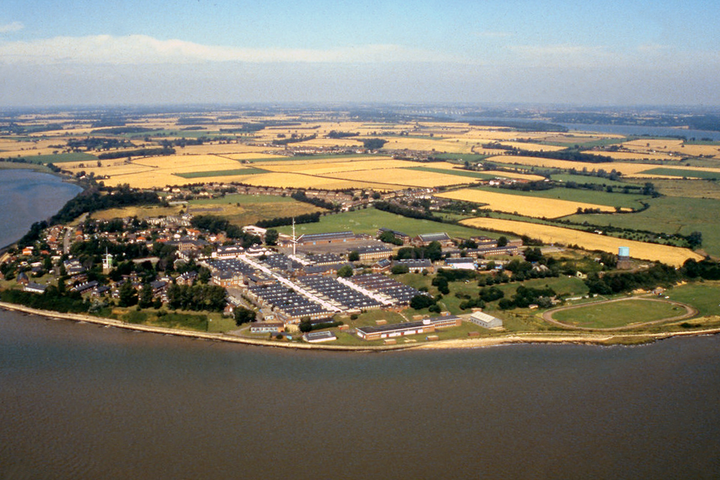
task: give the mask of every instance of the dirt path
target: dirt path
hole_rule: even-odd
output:
[[[686,319],[696,316],[698,312],[695,308],[689,305],[671,300],[642,297],[628,297],[585,304],[560,307],[555,309],[549,310],[543,313],[543,319],[549,323],[566,329],[588,331],[601,331],[605,332],[631,330],[640,327],[644,327],[662,323]],[[630,300],[637,300],[668,303],[685,309],[685,314],[644,323],[634,323],[629,325],[618,327],[601,328],[585,327],[576,326],[560,322],[553,318],[553,314],[562,311],[610,303],[620,302]]]

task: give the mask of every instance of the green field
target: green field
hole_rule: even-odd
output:
[[[580,184],[590,184],[608,186],[617,187],[621,188],[629,184],[618,181],[615,181],[600,177],[584,175],[564,174],[552,174],[552,180],[567,182],[574,182]]]
[[[711,315],[720,315],[720,282],[713,282],[708,281],[701,283],[693,283],[675,287],[667,291],[667,295],[673,300],[691,305],[698,309],[700,315],[704,316]]]
[[[49,168],[42,164],[34,163],[30,163],[10,162],[0,161],[0,170],[7,169],[26,169],[33,170],[46,173],[53,173]]]
[[[243,169],[238,169],[215,171],[194,172],[184,173],[175,173],[176,176],[188,179],[208,177],[223,176],[248,175],[266,173],[270,173],[266,170],[255,168],[241,168]]]
[[[80,152],[74,153],[64,153],[45,155],[37,155],[21,157],[30,162],[46,164],[51,163],[55,164],[59,163],[87,161],[93,162],[98,160],[97,156],[86,153]]]
[[[501,234],[471,228],[458,225],[435,222],[428,220],[413,219],[374,209],[370,208],[354,211],[322,216],[319,223],[300,224],[295,227],[297,235],[304,234],[323,233],[341,231],[352,231],[356,233],[362,233],[369,234],[374,236],[379,228],[385,227],[413,236],[423,233],[435,233],[444,232],[453,237],[468,238],[472,236],[485,235],[497,239]],[[278,227],[280,233],[292,234],[292,226]]]
[[[696,179],[652,179],[655,189],[663,195],[676,197],[701,198],[720,199],[720,185],[717,181]]]
[[[575,202],[582,202],[613,207],[617,206],[621,207],[637,209],[642,208],[640,200],[644,201],[651,197],[635,194],[611,193],[602,191],[575,189],[560,187],[547,190],[531,191],[526,191],[506,189],[501,189],[490,187],[474,187],[477,189],[497,193],[509,194],[521,196],[557,199]]]
[[[681,315],[686,312],[684,308],[665,302],[660,302],[637,299],[630,299],[617,302],[598,304],[592,304],[572,309],[557,312],[552,316],[556,320],[571,325],[589,328],[608,328],[621,327],[632,324],[650,322]]]
[[[710,179],[720,179],[720,172],[675,169],[663,168],[655,168],[641,172],[647,174],[662,175],[691,178]]]
[[[677,233],[687,235],[695,231],[701,232],[703,237],[702,248],[711,255],[720,255],[720,200],[695,198],[669,197],[661,197],[645,200],[651,206],[645,211],[629,214],[586,214],[567,217],[572,222],[581,223],[587,221],[590,225],[609,226],[672,234]]]

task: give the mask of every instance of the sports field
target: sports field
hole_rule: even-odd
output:
[[[379,228],[389,228],[413,236],[420,234],[446,232],[450,237],[465,238],[480,235],[486,235],[496,239],[503,234],[482,231],[461,225],[440,223],[427,220],[414,219],[374,209],[374,208],[352,211],[331,215],[321,216],[320,222],[296,225],[296,235],[306,234],[348,231],[367,234],[375,236]],[[279,232],[292,234],[292,226],[278,227]]]
[[[686,309],[682,307],[669,302],[635,298],[618,301],[586,305],[558,311],[552,315],[555,320],[565,324],[586,328],[615,328],[644,323],[657,321],[682,315],[686,313]]]

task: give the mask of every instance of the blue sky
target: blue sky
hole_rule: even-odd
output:
[[[139,1],[31,1],[4,0],[0,20],[0,106],[41,105],[305,101],[452,102],[514,102],[607,105],[665,104],[720,105],[720,91],[715,87],[720,69],[720,36],[715,32],[720,20],[720,9],[710,1],[603,2],[551,1],[333,1],[291,2],[282,0],[253,2],[191,0],[175,2]]]

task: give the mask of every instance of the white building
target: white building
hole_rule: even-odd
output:
[[[470,321],[484,328],[495,328],[503,326],[502,320],[498,318],[482,312],[473,312],[470,317]]]

